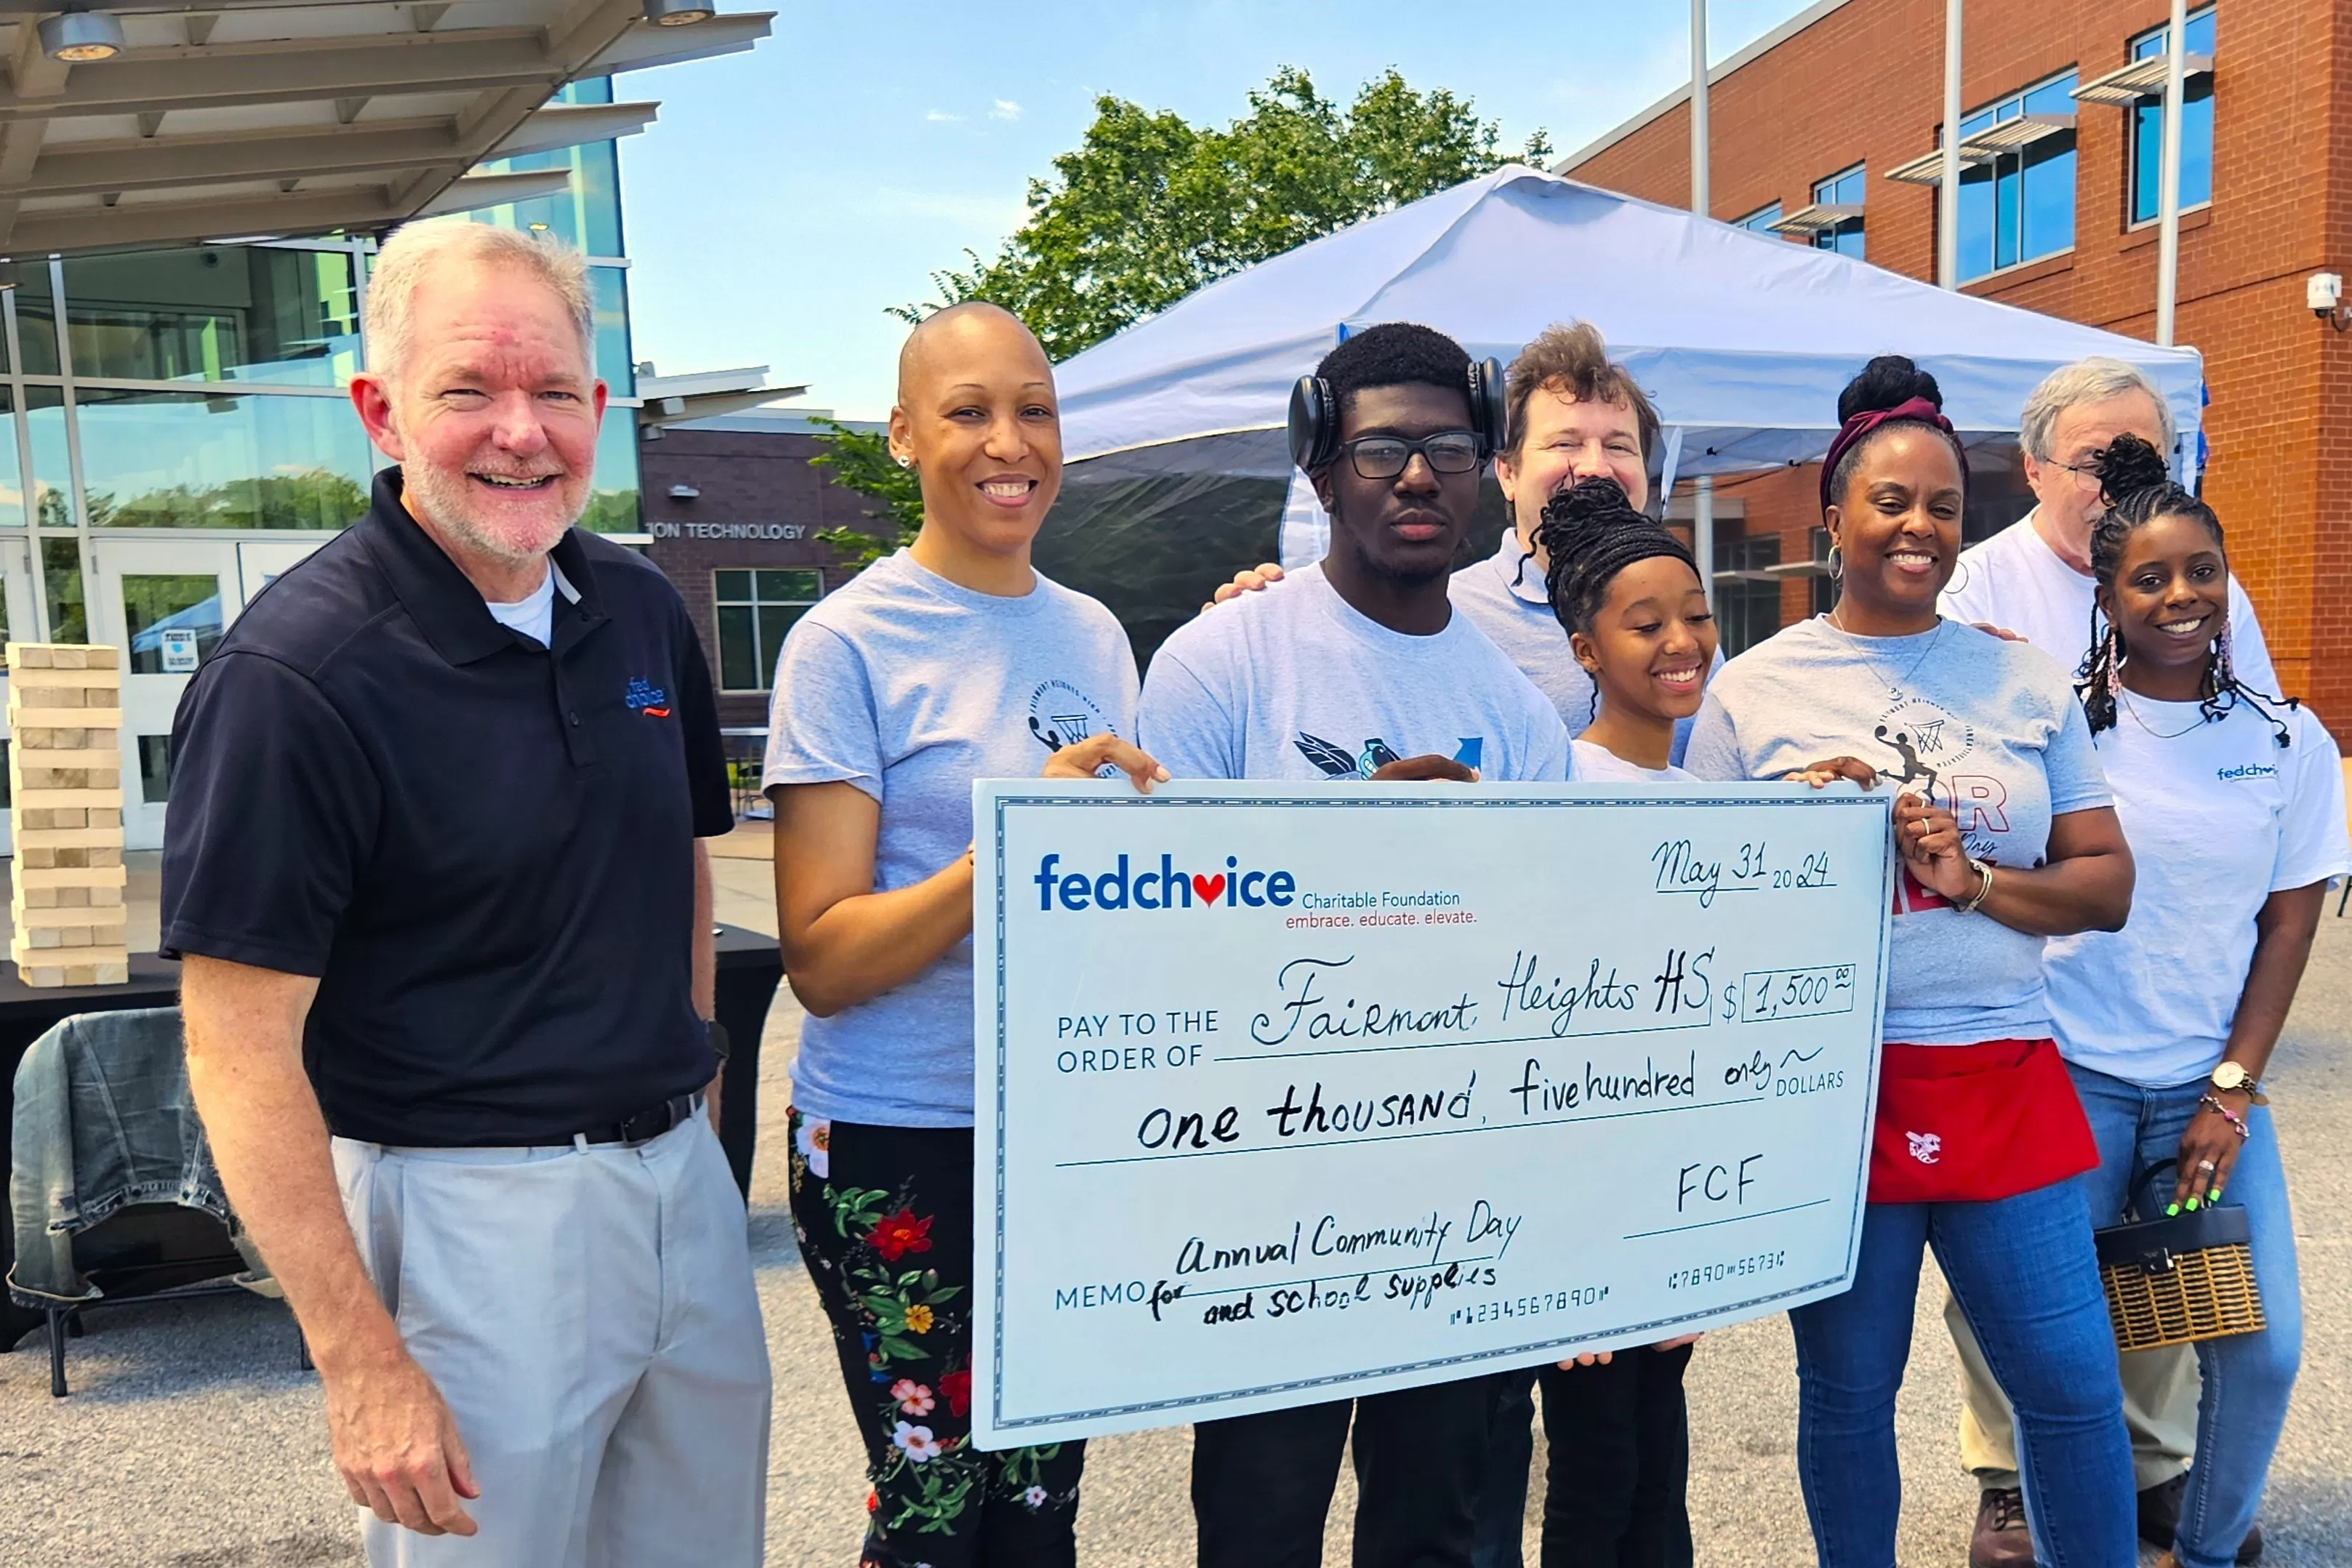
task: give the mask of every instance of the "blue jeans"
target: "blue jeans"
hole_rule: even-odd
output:
[[[2038,1561],[2047,1568],[2130,1568],[2137,1561],[2135,1496],[2129,1442],[2122,1416],[2116,1349],[2097,1275],[2085,1195],[2074,1179],[1994,1201],[1868,1206],[1853,1289],[1790,1312],[1800,1375],[1799,1473],[1822,1568],[1893,1568],[1900,1498],[1894,1409],[1911,1342],[1922,1247],[1930,1245],[2000,1383],[2016,1409],[2023,1487]]]
[[[2268,1327],[2262,1333],[2200,1342],[2196,1346],[2203,1380],[2196,1451],[2174,1548],[2182,1568],[2227,1568],[2253,1522],[2299,1366],[2302,1328],[2297,1261],[2287,1192],[2274,1127],[2268,1108],[2256,1106],[2249,1113],[2250,1135],[2230,1174],[2222,1200],[2247,1211],[2253,1264]],[[2122,1218],[2136,1161],[2141,1171],[2177,1155],[2181,1138],[2208,1087],[2205,1080],[2152,1090],[2070,1063],[2071,1072],[2097,1144],[2102,1164],[2083,1177],[2094,1222],[2104,1227]],[[2171,1199],[2173,1172],[2159,1176],[2153,1208],[2143,1197],[2138,1217],[2154,1218]]]

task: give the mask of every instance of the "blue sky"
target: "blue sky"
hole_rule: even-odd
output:
[[[1469,99],[1515,148],[1540,126],[1561,152],[1577,147],[1687,79],[1688,9],[1684,0],[1563,0],[1539,6],[1319,0],[1103,4],[1038,0],[1023,6],[784,0],[769,39],[749,54],[618,78],[616,97],[661,100],[659,123],[620,144],[636,353],[669,373],[766,362],[780,383],[809,382],[808,402],[858,418],[886,414],[902,326],[885,308],[930,298],[929,272],[962,263],[966,246],[989,256],[1022,221],[1027,183],[1080,141],[1101,92],[1219,125],[1245,112],[1245,94],[1286,63],[1307,68],[1325,95],[1346,102],[1362,82],[1393,64],[1416,89],[1445,88]],[[1802,8],[1803,0],[1712,0],[1709,54],[1718,61]]]

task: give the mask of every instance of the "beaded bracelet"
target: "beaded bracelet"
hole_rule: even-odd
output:
[[[2200,1103],[2200,1106],[2210,1107],[2220,1113],[2231,1124],[2242,1143],[2250,1137],[2250,1129],[2246,1123],[2214,1094],[2207,1093],[2201,1096]]]

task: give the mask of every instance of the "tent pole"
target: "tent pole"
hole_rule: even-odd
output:
[[[1706,0],[1691,0],[1691,211],[1704,218],[1710,215]],[[1714,479],[1702,476],[1694,482],[1693,551],[1710,612],[1715,605],[1714,563],[1715,553]]]
[[[1958,287],[1958,214],[1961,161],[1959,153],[1962,89],[1961,78],[1963,0],[1946,0],[1944,54],[1942,165],[1937,198],[1937,286],[1950,290]]]
[[[2158,264],[2158,291],[2155,340],[2161,346],[2174,345],[2179,234],[2179,189],[2185,66],[2185,0],[2171,0],[2168,26],[2160,164],[2160,226]]]
[[[1691,0],[1691,191],[1690,210],[1703,217],[1710,214],[1709,174],[1708,91],[1706,59],[1706,0]]]

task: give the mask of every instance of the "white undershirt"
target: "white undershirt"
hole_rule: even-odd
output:
[[[551,561],[539,587],[523,600],[510,602],[486,601],[487,608],[497,622],[546,646],[551,644],[554,596],[560,586],[567,601],[577,601],[577,593]]]

